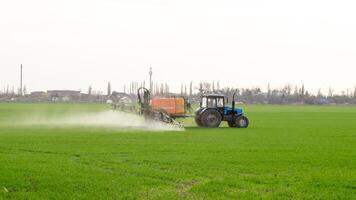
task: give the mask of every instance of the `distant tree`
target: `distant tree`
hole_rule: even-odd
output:
[[[159,83],[157,81],[155,84],[155,93],[156,95],[159,94]]]
[[[286,94],[288,97],[292,95],[291,94],[292,86],[289,84],[288,83],[285,87],[286,91]]]
[[[110,96],[111,94],[111,84],[112,83],[108,82],[107,89],[107,96]]]
[[[18,88],[17,90],[17,94],[20,96],[22,96],[22,92],[23,92],[21,88]]]
[[[201,81],[199,84],[199,89],[198,87],[199,94],[202,94],[204,92],[203,88],[203,84]]]
[[[217,90],[220,91],[220,84],[218,80],[217,83]]]
[[[332,97],[333,96],[333,92],[334,92],[333,88],[329,87],[328,92],[328,97]]]
[[[215,81],[213,81],[212,86],[212,91],[215,92]]]
[[[212,87],[211,83],[207,82],[203,82],[203,92],[208,93],[212,92],[211,91],[211,87],[212,89],[211,85]]]
[[[341,92],[341,96],[346,97],[346,94],[344,90],[342,91]]]
[[[318,99],[319,98],[323,97],[323,95],[320,88],[319,87],[317,94]]]
[[[306,94],[303,96],[308,97],[310,96],[310,94],[306,89],[305,93]]]
[[[169,94],[169,86],[166,82],[165,85],[165,94]]]
[[[191,80],[189,88],[189,96],[192,96],[193,90],[193,84]],[[355,88],[356,88],[356,87],[355,86]]]
[[[91,95],[92,95],[92,86],[89,86],[88,89],[88,94]]]
[[[181,90],[180,94],[183,95],[183,84],[181,84]]]
[[[305,94],[305,87],[303,83],[301,89],[300,94],[303,98]]]
[[[271,90],[270,83],[268,83],[267,88],[267,97],[269,98],[271,95]]]
[[[353,97],[356,98],[356,85],[354,88]]]
[[[299,96],[298,87],[299,86],[295,86],[293,94],[296,98],[297,97]]]
[[[187,93],[187,87],[185,83],[184,88],[184,94],[186,97]]]
[[[23,95],[27,95],[27,89],[26,84],[23,88]]]
[[[238,87],[235,91],[237,96],[240,96],[240,89]]]
[[[165,87],[163,83],[161,83],[160,86],[160,93],[159,91],[160,95],[162,95],[164,94],[164,87]]]

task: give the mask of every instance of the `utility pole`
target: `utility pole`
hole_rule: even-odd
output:
[[[23,67],[21,63],[20,70],[20,88],[19,95],[22,96],[23,92]]]
[[[151,95],[152,93],[152,77],[153,71],[152,73],[152,68],[151,66],[149,70],[150,82],[150,90],[149,88]]]

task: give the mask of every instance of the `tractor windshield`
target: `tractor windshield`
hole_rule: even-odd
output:
[[[202,98],[201,107],[206,108],[207,106],[207,98],[205,97]]]
[[[220,107],[224,107],[224,98],[218,98],[217,101],[217,107],[222,108]]]
[[[208,98],[208,102],[207,103],[209,108],[215,108],[216,106],[216,98]]]
[[[201,104],[200,106],[203,108],[219,108],[224,107],[224,98],[212,96],[213,97],[202,97]]]

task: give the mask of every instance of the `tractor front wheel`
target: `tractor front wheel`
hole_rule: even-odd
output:
[[[243,128],[247,128],[249,124],[249,121],[247,117],[243,116],[238,116],[240,117],[237,117],[235,121],[228,121],[229,128],[230,127]]]
[[[249,124],[249,121],[247,117],[243,116],[239,116],[236,120],[236,127],[239,128],[247,128]]]
[[[215,127],[219,127],[220,124],[222,119],[221,114],[216,110],[210,109],[208,110],[207,110],[203,113],[201,118],[201,122],[204,127],[214,128]]]

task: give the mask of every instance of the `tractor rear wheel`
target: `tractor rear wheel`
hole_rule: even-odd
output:
[[[201,121],[201,119],[200,115],[196,115],[195,118],[196,125],[199,127],[202,127],[203,125]]]
[[[220,113],[217,110],[209,109],[202,114],[201,121],[203,126],[206,127],[214,128],[215,127],[219,127],[222,118]]]

